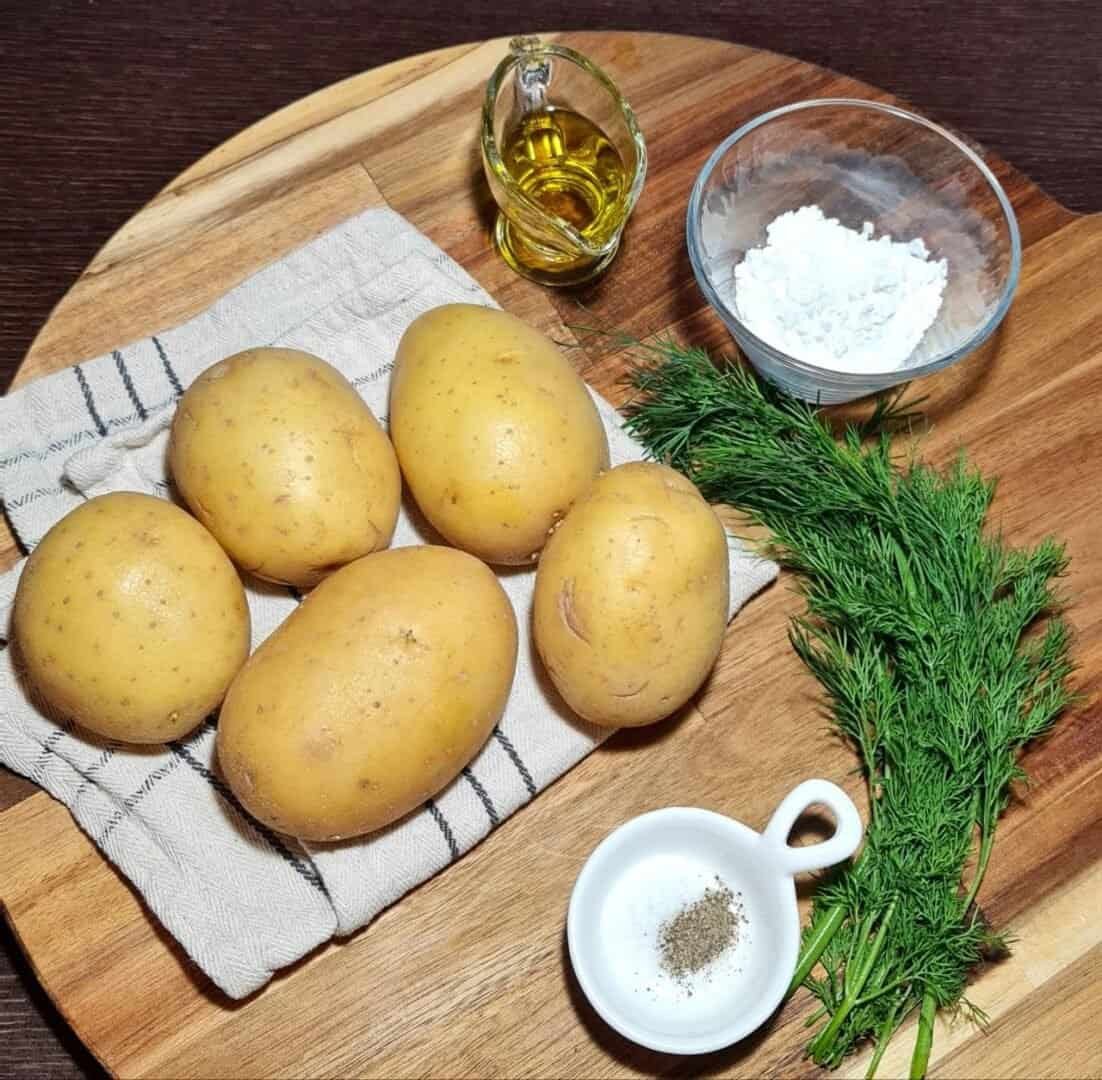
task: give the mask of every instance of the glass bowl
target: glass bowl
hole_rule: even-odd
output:
[[[1005,191],[982,160],[956,136],[928,120],[893,106],[855,99],[818,99],[771,110],[742,126],[719,145],[704,165],[692,189],[687,216],[687,245],[695,276],[706,297],[750,362],[763,376],[796,397],[823,405],[850,401],[946,368],[967,356],[992,334],[1007,312],[1019,277],[1021,246],[1018,225]],[[946,259],[947,280],[937,317],[903,364],[892,370],[857,373],[823,367],[791,356],[754,334],[740,318],[734,270],[750,249],[765,245],[767,226],[782,213],[812,204],[855,231],[871,222],[874,237],[886,235],[899,242],[922,239],[932,260]]]

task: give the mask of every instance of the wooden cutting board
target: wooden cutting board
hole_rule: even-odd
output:
[[[801,1057],[810,1000],[802,993],[762,1032],[728,1051],[700,1059],[678,1059],[642,1050],[617,1037],[586,1005],[570,972],[562,935],[567,897],[578,869],[599,838],[632,814],[675,802],[708,806],[760,826],[783,793],[808,774],[835,778],[859,794],[853,754],[829,734],[815,684],[788,647],[784,624],[801,603],[782,582],[738,615],[708,689],[681,721],[615,737],[457,864],[410,895],[349,941],[320,949],[245,1003],[229,1002],[193,967],[58,804],[7,774],[0,781],[0,900],[42,983],[76,1031],[110,1070],[124,1076],[453,1076],[794,1075],[814,1072]],[[465,266],[505,307],[561,339],[572,339],[564,324],[600,322],[641,336],[661,331],[706,344],[727,345],[694,284],[682,240],[685,203],[695,173],[721,138],[756,113],[810,96],[890,97],[882,92],[796,60],[719,42],[657,35],[582,33],[563,38],[608,68],[638,112],[652,156],[647,185],[614,268],[598,285],[574,296],[545,291],[513,275],[487,245],[493,207],[481,175],[476,132],[481,89],[507,44],[500,40],[418,56],[347,80],[276,113],[215,150],[170,185],[111,240],[57,308],[22,364],[20,382],[180,322],[251,272],[362,208],[389,203]],[[1102,488],[1102,216],[1076,217],[1006,165],[988,157],[1020,216],[1025,252],[1018,296],[999,336],[967,363],[924,384],[935,426],[925,453],[943,459],[965,442],[978,463],[1003,475],[993,520],[1020,543],[1052,531],[1067,538],[1073,561],[1066,585],[1077,642],[1083,703],[1026,761],[1035,782],[1010,807],[980,900],[991,919],[1020,937],[1013,958],[980,973],[971,995],[993,1018],[987,1037],[967,1025],[938,1028],[931,1074],[944,1077],[1078,1076],[1102,1074],[1097,1018],[1102,1002],[1102,726],[1098,722],[1098,675],[1102,653],[1102,554],[1095,540]],[[609,397],[622,401],[623,354],[592,340],[570,352],[583,374]],[[888,1053],[881,1075],[905,1074],[911,1041],[904,1031]]]

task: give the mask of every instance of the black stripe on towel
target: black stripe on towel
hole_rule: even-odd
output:
[[[152,336],[151,340],[157,351],[162,364],[163,369],[176,397],[179,398],[184,392],[182,385],[168,357],[167,353],[157,336]]]
[[[98,759],[91,764],[82,774],[82,781],[73,797],[74,805],[86,789],[93,782],[91,776],[109,763],[120,744],[111,741],[102,751]],[[183,745],[188,745],[194,742],[209,730],[215,730],[216,724],[213,714],[205,719],[202,725],[183,740]]]
[[[495,807],[485,788],[475,776],[469,767],[464,767],[462,773],[480,800],[492,825],[496,827],[500,821]]]
[[[149,794],[158,783],[176,769],[181,764],[181,758],[173,756],[168,762],[149,774],[137,790],[123,800],[123,808],[113,812],[100,835],[96,840],[98,846],[103,847],[115,828],[120,824],[127,812],[132,812],[145,796]]]
[[[430,799],[425,803],[425,807],[436,822],[448,845],[452,860],[458,859],[460,855],[460,850],[450,825],[440,809],[434,801]]]
[[[82,391],[87,410],[100,437],[107,437],[108,431],[96,407],[91,389],[80,365],[73,366],[75,376]]]
[[[49,756],[55,753],[54,747],[68,732],[66,728],[58,727],[45,741],[38,756],[32,766],[31,779],[41,786],[42,782],[41,773]]]
[[[120,350],[113,350],[113,356],[117,369],[124,387],[137,412],[139,419],[144,422],[148,418],[148,414],[138,395],[129,371]]]
[[[493,736],[503,748],[521,777],[530,796],[534,798],[537,793],[537,788],[532,776],[509,738],[496,726],[493,732]]]
[[[73,798],[73,804],[77,802],[84,791],[92,782],[92,775],[108,764],[117,748],[118,744],[109,741],[107,747],[103,749],[98,759],[83,772],[83,778]]]
[[[227,785],[180,743],[168,743],[168,750],[182,759],[191,769],[204,778],[221,797],[228,804],[271,846],[274,851],[300,875],[328,899],[328,892],[316,868],[304,864],[284,843],[277,834],[252,817],[243,808]]]
[[[57,496],[65,493],[65,489],[59,486],[35,489],[11,500],[5,500],[4,505],[10,510],[17,509],[31,504],[43,498]]]
[[[161,781],[178,767],[184,758],[175,754],[169,762],[154,770],[141,782],[141,786],[121,801],[128,810],[133,810]],[[180,743],[181,746],[192,746],[208,732],[213,732],[217,726],[213,713],[189,735],[185,736]],[[107,820],[107,824],[96,842],[101,846],[105,844],[109,835],[114,832],[123,815],[123,811],[117,809]],[[86,776],[84,784],[79,786],[83,788],[89,783]]]
[[[352,381],[353,386],[358,388],[359,386],[377,382],[382,378],[390,374],[394,366],[394,362],[390,361],[366,375],[358,377]]]

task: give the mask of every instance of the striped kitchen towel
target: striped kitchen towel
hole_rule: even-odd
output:
[[[446,790],[401,822],[366,839],[335,845],[306,845],[272,832],[248,817],[218,774],[214,753],[215,718],[184,740],[137,751],[73,730],[30,694],[14,665],[13,650],[0,651],[0,761],[35,781],[68,806],[78,823],[139,890],[150,908],[215,984],[238,999],[331,936],[349,934],[416,885],[448,865],[597,746],[605,733],[578,721],[536,675],[527,634],[521,634],[517,672],[505,716],[478,756]],[[251,277],[187,324],[43,378],[0,401],[0,498],[24,548],[30,551],[57,520],[88,496],[111,490],[136,490],[172,498],[165,462],[168,423],[183,389],[207,366],[242,348],[269,343],[298,348],[323,356],[346,374],[378,417],[385,417],[389,374],[398,340],[411,320],[429,308],[448,302],[494,303],[464,271],[397,214],[379,208],[365,212]],[[293,610],[300,598],[288,589],[247,580],[255,647]],[[751,556],[732,541],[731,613],[775,577],[776,566]],[[614,410],[598,398],[615,463],[640,458],[642,450],[621,429]],[[534,571],[501,575],[521,627],[528,625]],[[431,541],[416,517],[402,510],[393,544],[399,546]],[[20,566],[0,578],[0,604],[10,607]]]

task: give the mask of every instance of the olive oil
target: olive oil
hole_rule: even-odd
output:
[[[620,154],[604,132],[590,120],[574,111],[548,106],[524,115],[502,141],[502,162],[522,192],[545,211],[576,229],[586,244],[599,247],[614,237],[623,223],[630,178]],[[562,264],[562,257],[535,244],[522,244],[513,236],[510,253],[530,269],[551,269]]]

